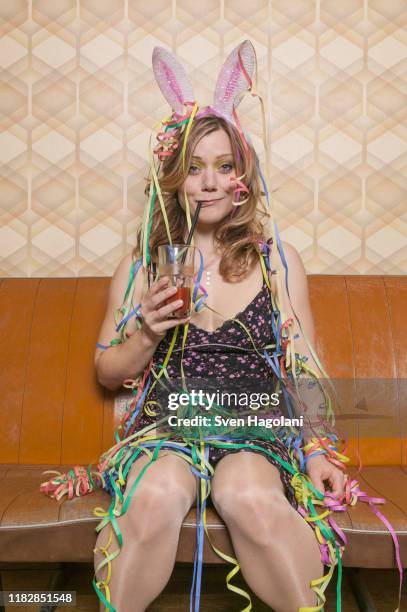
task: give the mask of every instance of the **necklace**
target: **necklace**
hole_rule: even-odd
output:
[[[216,268],[217,271],[218,267],[218,260],[213,258],[205,264],[209,267],[204,267],[203,273],[204,273],[202,278],[203,282],[206,287],[210,287],[210,286],[213,281],[213,274],[215,271],[214,269],[210,269],[211,266],[213,268],[214,264]]]
[[[210,270],[204,270],[205,274],[205,278],[204,282],[205,286],[207,286],[209,287],[211,283],[212,273],[212,271]]]

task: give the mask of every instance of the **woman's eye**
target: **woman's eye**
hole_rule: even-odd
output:
[[[234,165],[230,163],[225,163],[218,167],[219,168],[221,172],[226,173],[233,171]],[[201,167],[194,164],[192,164],[189,168],[189,174],[198,174],[201,169]]]

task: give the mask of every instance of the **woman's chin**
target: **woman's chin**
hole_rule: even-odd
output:
[[[202,228],[206,228],[206,229],[212,226],[215,227],[222,223],[225,219],[229,217],[229,213],[228,215],[221,216],[203,217],[205,216],[200,217],[197,226]]]
[[[226,219],[229,218],[232,211],[228,210],[221,213],[217,211],[211,207],[203,207],[200,212],[198,221],[199,225],[217,225]]]

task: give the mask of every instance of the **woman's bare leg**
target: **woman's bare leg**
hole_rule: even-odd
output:
[[[216,509],[227,525],[237,558],[240,564],[243,577],[256,595],[277,612],[297,612],[300,606],[311,606],[317,603],[315,594],[310,590],[310,581],[323,576],[323,567],[320,557],[319,547],[312,529],[290,504],[285,496],[283,486],[279,476],[278,469],[259,454],[247,451],[243,451],[224,456],[217,464],[212,482],[212,499]]]
[[[123,536],[123,545],[120,553],[112,562],[112,573],[109,583],[111,602],[118,612],[143,612],[146,608],[162,591],[170,578],[174,565],[182,521],[196,499],[196,478],[191,472],[188,464],[182,458],[164,450],[159,453],[157,459],[144,473],[134,493],[128,509],[125,515],[116,519]],[[146,456],[137,460],[130,471],[126,488],[127,493],[144,466],[149,460]],[[97,580],[105,579],[107,573],[106,566],[97,572],[97,568],[104,556],[100,553],[95,553],[95,571]],[[99,534],[95,548],[105,545],[109,534],[109,524]],[[110,553],[118,549],[117,539],[113,536]],[[101,602],[100,611],[106,609]]]

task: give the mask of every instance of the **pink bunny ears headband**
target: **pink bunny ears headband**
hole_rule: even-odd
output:
[[[256,65],[256,57],[254,48],[251,42],[246,40],[235,48],[229,55],[220,71],[216,84],[213,103],[209,109],[220,115],[229,121],[233,121],[234,111],[247,91],[251,89],[253,75]],[[175,113],[181,116],[185,113],[185,107],[194,103],[195,99],[192,86],[181,63],[173,54],[160,47],[154,47],[152,60],[155,77],[162,93]]]
[[[207,107],[202,111],[198,113],[198,106],[195,100],[192,86],[183,66],[174,55],[161,47],[154,47],[152,60],[154,75],[161,91],[173,111],[172,120],[162,122],[167,126],[165,132],[161,132],[158,136],[159,144],[154,151],[158,155],[160,160],[172,154],[178,145],[172,129],[179,127],[183,121],[210,114],[218,115],[235,125],[239,131],[243,141],[247,145],[235,110],[247,92],[252,90],[254,74],[257,66],[255,50],[251,42],[246,40],[235,48],[228,56],[220,71],[216,84],[212,106]]]

